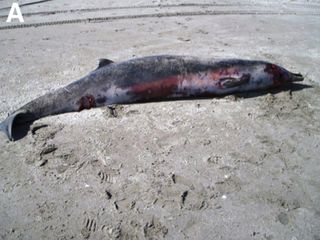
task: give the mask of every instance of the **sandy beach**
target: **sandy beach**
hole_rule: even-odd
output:
[[[104,58],[120,61],[143,56],[165,54],[188,55],[209,58],[238,58],[269,61],[306,76],[304,82],[285,89],[225,96],[227,97],[114,106],[114,115],[105,107],[43,118],[34,122],[27,136],[19,141],[10,142],[4,134],[0,133],[0,239],[199,239],[320,240],[320,234],[320,37],[320,1],[163,1],[159,0],[125,1],[48,1],[32,4],[28,1],[19,1],[25,22],[5,23],[12,2],[1,0],[0,7],[0,119],[29,101],[80,78],[97,67],[97,59]]]

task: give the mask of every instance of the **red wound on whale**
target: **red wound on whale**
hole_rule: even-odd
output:
[[[89,109],[96,106],[96,104],[94,96],[90,95],[86,95],[82,97],[81,97],[77,103],[79,106],[79,111],[86,109]]]
[[[158,98],[170,96],[177,88],[179,81],[179,77],[175,76],[174,76],[163,79],[161,79],[142,84],[136,85],[132,87],[131,88],[132,93],[133,93],[137,96],[143,96],[143,98],[148,99],[156,99]]]

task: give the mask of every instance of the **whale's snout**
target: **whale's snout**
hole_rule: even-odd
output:
[[[304,79],[304,77],[299,73],[293,73],[281,67],[274,64],[267,64],[264,70],[266,72],[271,75],[271,77],[273,80],[274,87],[275,86],[283,85],[287,83],[303,81]]]

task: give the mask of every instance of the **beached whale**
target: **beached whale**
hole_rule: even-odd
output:
[[[33,121],[46,116],[76,111],[115,104],[124,104],[142,102],[198,97],[212,97],[240,92],[257,90],[278,87],[287,83],[303,80],[303,75],[292,73],[279,66],[268,62],[234,59],[225,60],[209,59],[200,59],[195,57],[183,56],[161,55],[163,56],[149,56],[116,63],[107,59],[101,59],[98,68],[91,72],[86,76],[66,86],[44,95],[26,104],[7,117],[0,125],[0,129],[12,140],[17,140],[21,127],[29,126]]]

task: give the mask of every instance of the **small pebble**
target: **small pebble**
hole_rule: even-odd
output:
[[[46,159],[42,159],[44,160],[39,161],[37,165],[38,167],[42,167],[48,163],[48,160]]]
[[[289,220],[288,215],[286,213],[282,212],[278,215],[278,216],[277,218],[281,224],[286,225],[288,224]]]
[[[105,193],[106,191],[107,199],[111,199],[112,198],[112,194],[107,190],[106,189]]]

